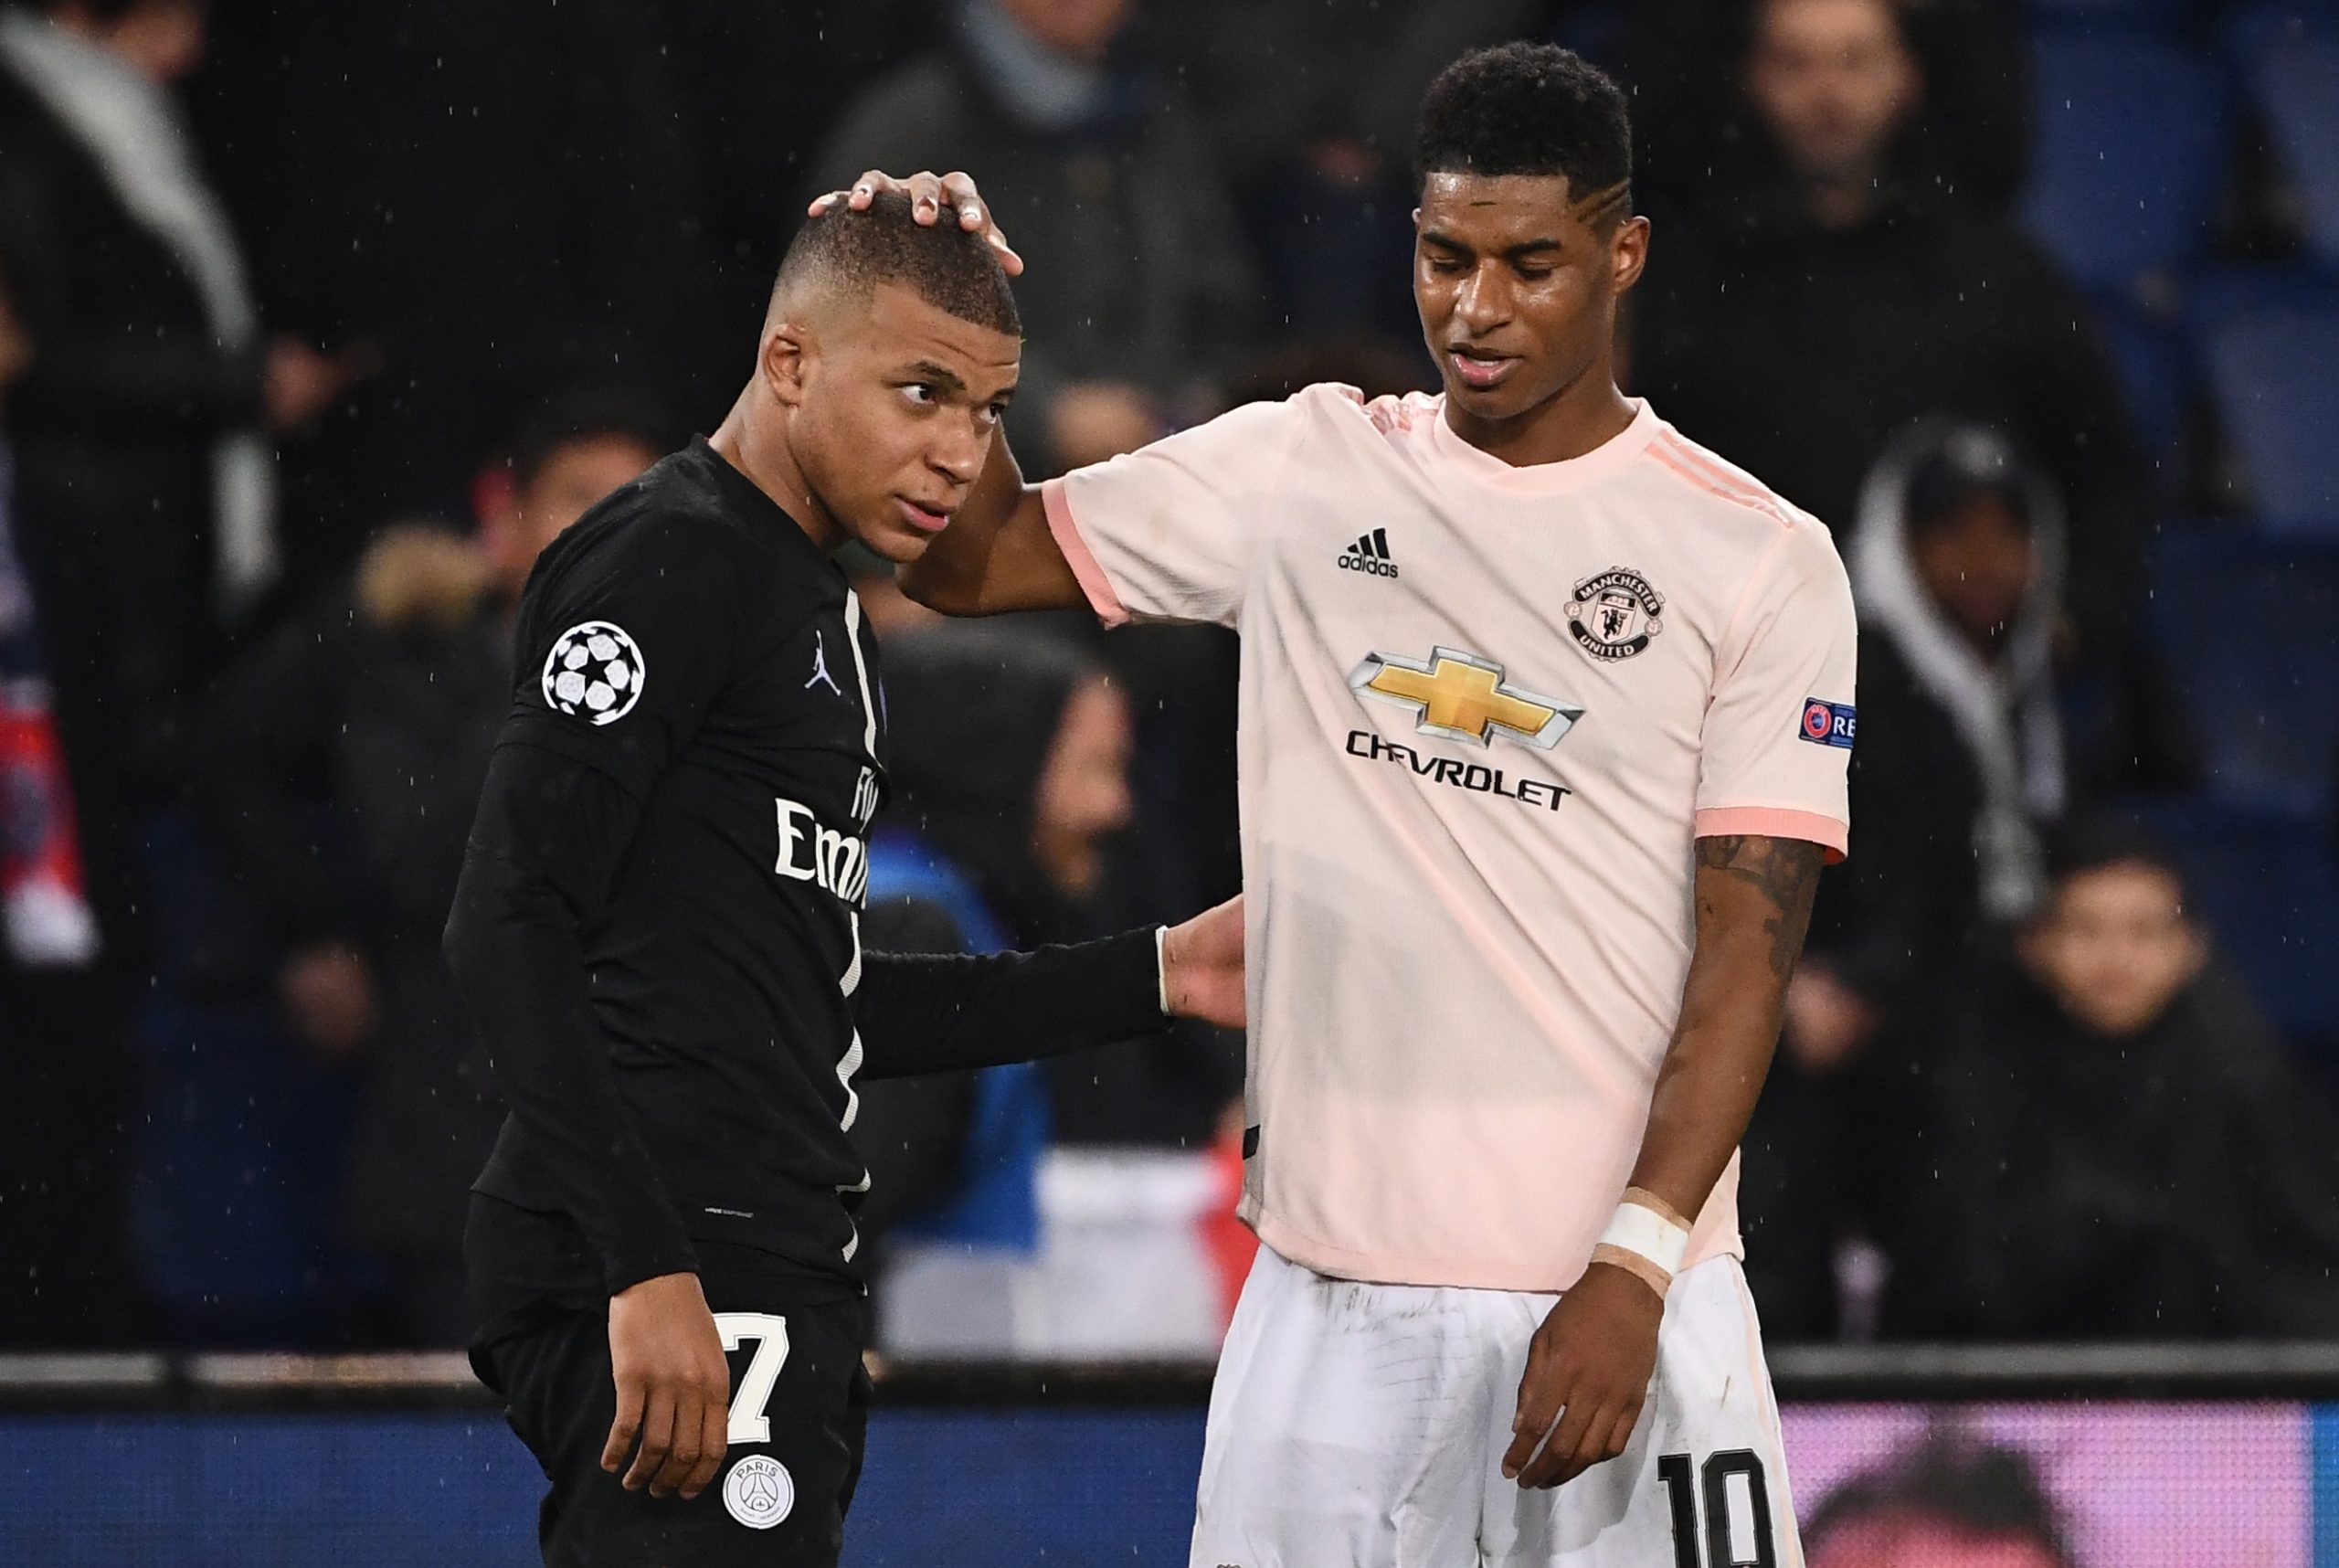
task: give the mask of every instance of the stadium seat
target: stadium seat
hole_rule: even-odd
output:
[[[2257,810],[2207,800],[2147,805],[2138,814],[2165,840],[2186,869],[2196,904],[2223,952],[2274,1021],[2293,1042],[2326,1056],[2339,1049],[2339,862],[2328,817]]]
[[[2288,305],[2238,313],[2206,328],[2203,344],[2210,385],[2228,439],[2247,467],[2261,524],[2272,534],[2339,537],[2339,303],[2316,307]]]
[[[2207,753],[2208,796],[2228,806],[2328,821],[2333,808],[2334,768],[2339,768],[2339,548],[2330,544],[2263,538],[2239,529],[2198,525],[2171,529],[2159,542],[2154,572],[2153,628],[2176,674]]]
[[[2339,38],[2290,45],[2271,52],[2255,76],[2256,88],[2271,135],[2303,197],[2309,244],[2325,264],[2339,264]]]
[[[2227,97],[2215,70],[2184,49],[2145,35],[2049,32],[2037,40],[2038,145],[2023,212],[2031,233],[2085,285],[2101,290],[2130,291],[2144,277],[2180,266],[2202,253],[2207,242],[2228,154]]]
[[[2175,483],[2182,457],[2188,413],[2194,397],[2194,370],[2185,335],[2175,325],[2149,316],[2117,299],[2097,301],[2097,321],[2119,374],[2130,412],[2165,490]]]
[[[2266,62],[2281,50],[2302,43],[2328,42],[2339,38],[2339,0],[2271,0],[2268,3],[2237,5],[2218,19],[2215,31],[2217,48],[2234,72],[2245,81],[2255,82]]]
[[[2244,316],[2274,313],[2313,313],[2339,307],[2339,289],[2332,276],[2310,263],[2214,262],[2193,270],[2182,282],[2182,315],[2194,338],[2196,355],[2207,352],[2201,347],[2217,328]]]

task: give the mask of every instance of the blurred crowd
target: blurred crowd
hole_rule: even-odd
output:
[[[2329,302],[2314,196],[2339,178],[2280,133],[2249,55],[2329,47],[2315,7],[1995,0],[418,0],[355,9],[260,0],[19,0],[0,8],[0,1346],[143,1342],[342,1347],[453,1343],[462,1336],[460,1205],[500,1114],[439,958],[438,934],[509,683],[511,616],[536,552],[601,495],[717,418],[747,370],[765,291],[807,199],[868,168],[971,170],[1030,268],[1017,292],[1030,335],[1012,434],[1030,473],[1095,462],[1230,406],[1330,378],[1377,393],[1433,385],[1409,302],[1412,116],[1428,78],[1463,48],[1519,36],[1567,43],[1616,72],[1636,106],[1636,199],[1656,234],[1627,323],[1627,390],[1832,526],[1863,614],[1852,860],[1830,874],[1746,1160],[1750,1275],[1774,1338],[2077,1339],[2320,1335],[2339,1321],[2339,993],[2332,986],[2339,679],[2339,470],[2321,452],[2328,514],[2269,542],[2278,474],[2219,401],[2227,361],[2155,355],[2208,297]],[[872,945],[970,951],[1080,937],[1186,912],[1234,891],[1233,646],[1216,630],[942,625],[848,558],[884,647],[895,796],[872,854]],[[1184,1151],[1231,1195],[1241,1043],[1199,1030],[1038,1067],[863,1091],[872,1230],[906,1248],[1013,1259],[1042,1245],[1040,1166],[1063,1148]],[[2059,222],[2056,146],[2095,134],[2040,78],[2126,52],[2221,82],[2209,194],[2167,243]],[[1192,1254],[1239,1269],[1222,1224]]]

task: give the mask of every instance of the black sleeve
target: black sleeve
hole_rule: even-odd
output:
[[[663,770],[691,737],[742,660],[743,584],[756,579],[737,535],[720,521],[684,514],[650,514],[576,526],[594,530],[543,568],[531,583],[520,612],[513,706],[501,736],[550,750],[604,773],[638,800],[647,800]]]
[[[502,1094],[524,1129],[566,1212],[578,1222],[600,1256],[607,1288],[612,1295],[646,1277],[696,1269],[695,1255],[616,1088],[609,1048],[591,1008],[580,930],[601,915],[614,874],[639,820],[641,802],[599,771],[526,743],[510,743],[493,754],[445,936],[445,951]]]
[[[683,517],[642,516],[582,537],[533,580],[520,615],[513,708],[491,762],[445,938],[446,952],[503,1095],[514,1111],[562,1203],[598,1249],[611,1294],[654,1275],[694,1270],[695,1255],[615,1086],[609,1048],[592,1011],[581,934],[598,921],[651,789],[729,676],[737,581],[720,526]]]
[[[1149,927],[1081,944],[980,956],[867,954],[854,1004],[864,1055],[863,1076],[878,1079],[1032,1060],[1148,1034],[1167,1025],[1159,1002],[1159,974],[1155,929]]]

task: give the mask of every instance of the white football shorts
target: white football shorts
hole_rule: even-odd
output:
[[[1625,1454],[1552,1490],[1524,1490],[1500,1474],[1530,1338],[1557,1299],[1556,1295],[1350,1282],[1318,1275],[1262,1246],[1243,1291],[1219,1363],[1210,1406],[1190,1565],[1201,1568],[1802,1568],[1775,1407],[1752,1302],[1737,1259],[1722,1256],[1693,1266],[1672,1282],[1665,1309],[1653,1390]]]

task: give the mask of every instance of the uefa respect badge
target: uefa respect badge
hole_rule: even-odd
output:
[[[1835,703],[1814,697],[1806,699],[1799,726],[1800,738],[1812,743],[1848,749],[1854,747],[1856,736],[1856,709],[1852,705]]]

